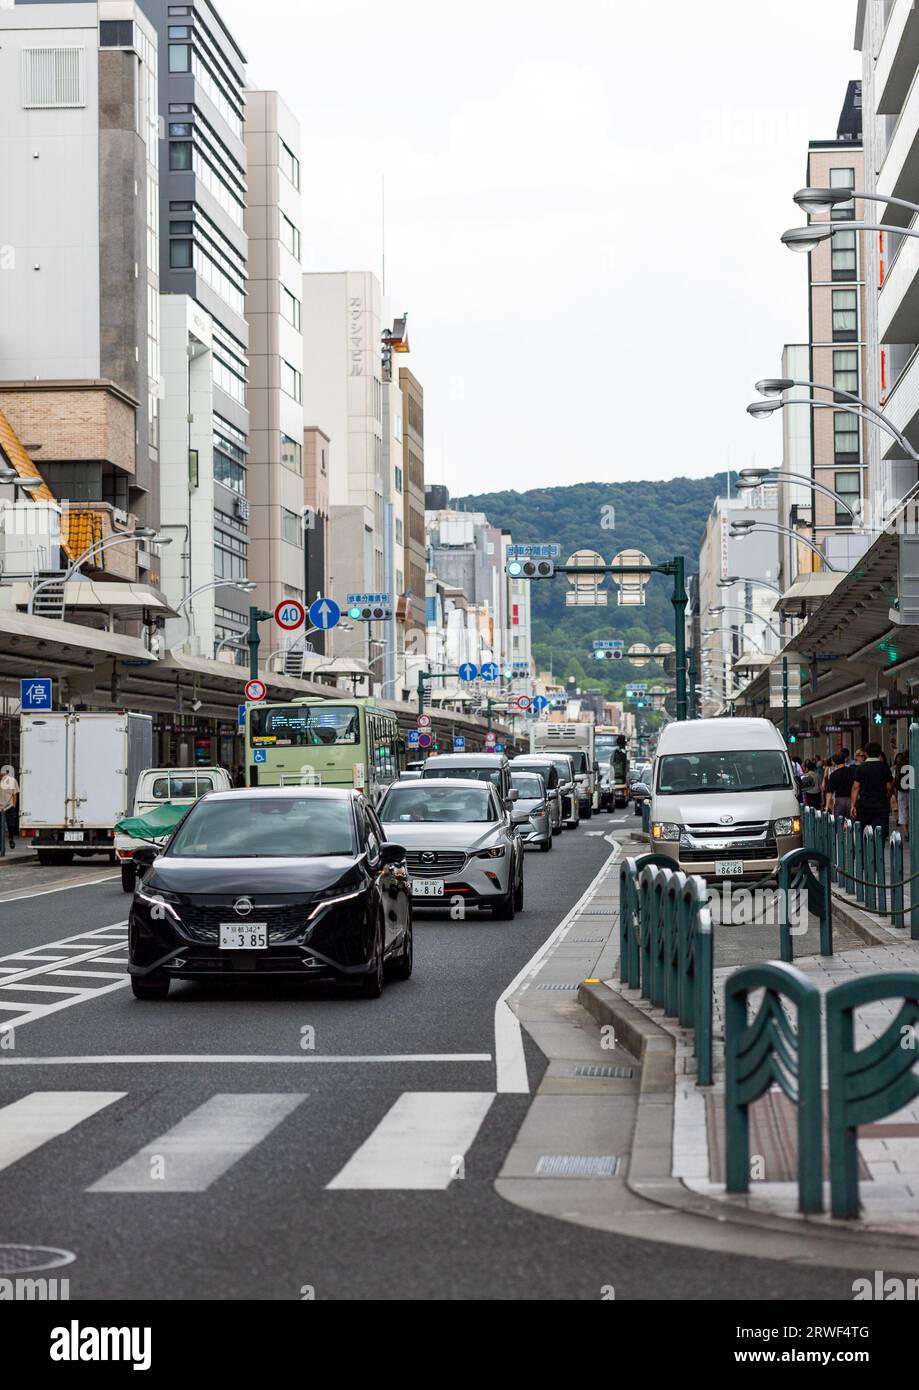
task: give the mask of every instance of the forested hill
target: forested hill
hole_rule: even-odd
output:
[[[491,524],[509,530],[516,544],[555,542],[561,546],[561,561],[578,549],[595,549],[609,562],[620,549],[640,548],[656,563],[683,554],[688,574],[697,571],[699,546],[715,496],[725,493],[726,474],[707,477],[613,483],[585,483],[519,492],[503,491],[450,499],[453,506],[485,513]],[[579,682],[604,687],[609,695],[617,694],[625,677],[641,675],[625,663],[598,663],[591,658],[593,639],[622,637],[626,643],[645,642],[651,645],[673,638],[672,580],[655,575],[647,586],[645,607],[618,607],[613,583],[607,579],[611,599],[607,607],[569,608],[564,604],[569,585],[563,577],[533,584],[534,650],[538,669],[552,669],[557,678],[573,674]]]

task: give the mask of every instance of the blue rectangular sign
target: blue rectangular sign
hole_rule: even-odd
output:
[[[238,732],[244,733],[245,729],[246,711],[246,704],[238,704],[238,718],[237,722],[238,726]]]
[[[509,545],[507,549],[507,558],[556,558],[560,556],[560,544],[536,544],[534,545]]]
[[[22,711],[50,711],[52,707],[52,678],[35,678],[33,679],[20,679],[20,698]]]
[[[465,736],[454,736],[453,741],[453,747],[455,752],[461,752],[465,750]]]
[[[412,747],[417,747],[419,740],[419,730],[407,730],[407,746]]]

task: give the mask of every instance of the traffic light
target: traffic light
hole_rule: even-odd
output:
[[[381,605],[354,605],[348,609],[348,618],[354,621],[370,622],[377,621],[386,621],[392,618],[392,608]]]
[[[595,659],[603,661],[609,661],[622,660],[624,656],[624,652],[622,648],[611,648],[607,649],[600,649],[594,652]]]
[[[510,578],[531,580],[550,578],[554,576],[555,570],[554,562],[550,560],[512,559],[505,564],[505,572]]]
[[[884,711],[885,707],[882,699],[875,699],[872,703],[872,723],[877,726],[883,725],[884,719]]]

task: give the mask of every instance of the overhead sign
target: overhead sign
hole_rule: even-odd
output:
[[[417,724],[420,729],[428,729],[431,725],[431,716],[424,714],[420,714],[417,719]]]
[[[371,605],[375,606],[380,605],[385,606],[390,603],[390,595],[386,593],[351,593],[346,595],[346,601],[348,605]]]
[[[620,639],[600,639],[593,641],[592,646],[594,650],[620,649],[624,648],[624,640]]]
[[[267,694],[267,688],[264,682],[258,679],[252,679],[245,684],[245,692],[247,700],[251,702],[258,702],[264,700]]]
[[[22,711],[47,711],[52,709],[52,678],[20,679],[20,699]]]
[[[643,606],[645,602],[645,587],[651,575],[629,574],[614,575],[613,579],[618,588],[617,600],[620,606]],[[611,562],[613,566],[650,566],[651,562],[648,556],[636,548],[617,553]]]
[[[486,662],[480,669],[480,675],[486,682],[491,682],[497,679],[499,674],[499,669],[496,663],[492,662]]]
[[[455,752],[461,752],[465,750],[465,736],[453,736],[453,747]]]
[[[537,544],[533,545],[509,545],[506,554],[508,559],[515,558],[555,558],[560,556],[560,546],[556,544]]]
[[[331,629],[338,625],[341,617],[341,609],[335,601],[326,597],[318,597],[309,607],[309,618],[311,626],[323,631]]]
[[[426,732],[421,732],[418,737],[418,745],[420,748],[427,749],[431,747],[433,742],[432,735]]]
[[[571,606],[602,606],[608,604],[608,593],[601,588],[604,578],[603,574],[590,574],[580,575],[568,573],[566,577],[574,592],[566,594],[566,605]],[[568,567],[593,567],[606,565],[603,556],[594,550],[584,549],[570,555],[566,563]]]
[[[466,662],[458,667],[458,673],[461,680],[466,681],[471,681],[475,680],[479,673],[477,666],[470,662]]]
[[[297,600],[289,599],[279,602],[274,611],[274,618],[278,626],[285,630],[294,630],[304,625],[306,614],[303,604]]]

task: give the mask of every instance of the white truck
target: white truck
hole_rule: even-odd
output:
[[[132,818],[142,818],[166,806],[173,808],[187,807],[207,792],[230,790],[232,786],[230,775],[224,768],[216,766],[197,766],[188,768],[145,768],[138,778],[132,813]],[[133,892],[136,884],[136,867],[133,861],[135,848],[142,843],[165,844],[171,832],[139,838],[117,830],[114,841],[116,856],[121,868],[122,889],[126,892]]]
[[[568,722],[538,721],[530,729],[530,753],[553,751],[568,753],[572,758],[579,790],[579,807],[581,818],[590,818],[594,811],[599,811],[599,769],[596,762],[594,747],[594,724],[586,722]]]
[[[85,857],[102,853],[115,862],[114,828],[132,806],[139,772],[152,762],[153,725],[151,715],[121,712],[103,713],[22,713],[20,733],[20,833],[23,840],[32,842],[41,865],[71,863],[75,855]]]

